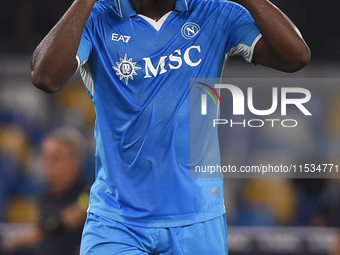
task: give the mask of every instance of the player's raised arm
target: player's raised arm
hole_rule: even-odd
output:
[[[258,64],[271,67],[286,72],[295,72],[307,65],[310,60],[310,51],[297,28],[295,26],[284,13],[283,13],[268,0],[239,0],[249,11],[252,15],[262,35],[262,37],[257,44],[255,48],[252,62]]]
[[[80,42],[81,36],[87,20],[92,10],[94,4],[97,0],[75,0],[71,6],[59,21],[46,36],[37,47],[33,54],[31,62],[31,79],[33,84],[38,88],[49,93],[54,93],[63,86],[74,73],[77,67],[76,54]]]

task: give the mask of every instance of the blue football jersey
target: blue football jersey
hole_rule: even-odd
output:
[[[242,55],[247,61],[251,62],[254,46],[261,36],[249,12],[239,5],[228,1],[210,0],[177,0],[174,11],[168,13],[157,22],[147,17],[137,14],[129,0],[102,0],[96,3],[85,27],[77,55],[81,75],[90,97],[94,104],[97,117],[95,127],[96,155],[96,178],[91,190],[89,211],[122,222],[138,226],[163,227],[171,227],[187,225],[211,219],[225,213],[223,198],[223,178],[190,178],[190,78],[221,77],[224,61],[232,55]],[[204,136],[200,136],[204,148],[199,148],[197,157],[203,162],[215,165],[220,163],[219,148],[216,128],[198,123],[203,129]],[[197,90],[198,97],[202,91]]]

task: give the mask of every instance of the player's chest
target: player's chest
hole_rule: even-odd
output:
[[[134,19],[126,20],[112,26],[108,26],[99,32],[99,38],[105,38],[105,44],[102,45],[108,53],[113,57],[118,54],[128,54],[135,58],[151,57],[157,55],[169,56],[176,51],[184,51],[188,48],[203,42],[201,40],[201,26],[200,22],[186,21],[176,17],[169,17],[160,24],[153,23],[141,17],[135,17]]]
[[[183,22],[172,22],[167,19],[158,31],[144,19],[139,17],[139,21],[131,25],[123,23],[118,26],[107,27],[102,35],[105,39],[98,52],[109,66],[110,64],[120,79],[124,79],[127,83],[134,78],[144,77],[144,79],[153,78],[174,72],[186,72],[190,69],[196,68],[201,65],[208,51],[204,44],[204,41],[201,35],[201,29],[200,24],[191,21]]]

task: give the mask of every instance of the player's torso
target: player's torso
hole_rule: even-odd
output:
[[[189,101],[190,85],[190,78],[205,77],[220,77],[223,64],[225,47],[225,37],[219,29],[219,6],[218,1],[190,1],[197,6],[189,6],[188,11],[172,11],[158,30],[145,19],[137,14],[127,18],[123,18],[113,10],[106,10],[105,13],[100,13],[93,18],[92,49],[89,64],[95,85],[94,90],[97,112],[97,117],[102,126],[104,122],[108,123],[113,139],[120,142],[122,146],[130,149],[126,159],[129,163],[135,159],[135,155],[139,153],[142,145],[147,146],[148,142],[164,142],[178,150],[190,147],[188,142],[183,146],[189,134],[190,105]],[[184,157],[179,161],[187,162],[187,153],[179,153]]]
[[[138,15],[127,18],[120,17],[113,11],[107,15],[98,16],[94,28],[95,39],[93,45],[92,59],[98,64],[102,65],[104,70],[114,79],[118,86],[126,86],[132,93],[145,86],[149,88],[161,83],[164,87],[164,78],[174,88],[176,83],[189,84],[189,79],[195,77],[219,77],[223,63],[225,39],[221,36],[221,32],[219,27],[218,4],[209,1],[205,5],[199,0],[195,7],[186,11],[172,11],[158,30],[144,18]]]
[[[94,84],[94,94],[97,117],[98,129],[101,133],[104,152],[120,160],[107,160],[108,169],[143,169],[143,173],[161,168],[164,172],[179,166],[189,170],[190,150],[190,78],[207,77],[219,77],[223,66],[226,41],[225,31],[221,31],[220,6],[220,1],[199,1],[189,1],[188,11],[172,11],[158,29],[144,18],[136,14],[129,17],[123,17],[113,9],[107,8],[93,16],[92,35],[92,50],[89,60],[89,64]],[[218,156],[217,130],[205,131],[210,133],[215,138],[211,140]],[[197,97],[201,96],[199,90],[195,90]]]

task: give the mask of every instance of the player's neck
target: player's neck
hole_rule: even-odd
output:
[[[159,20],[162,16],[170,11],[174,10],[176,0],[131,0],[132,3],[137,13],[140,14],[144,15],[151,18],[155,20]]]

